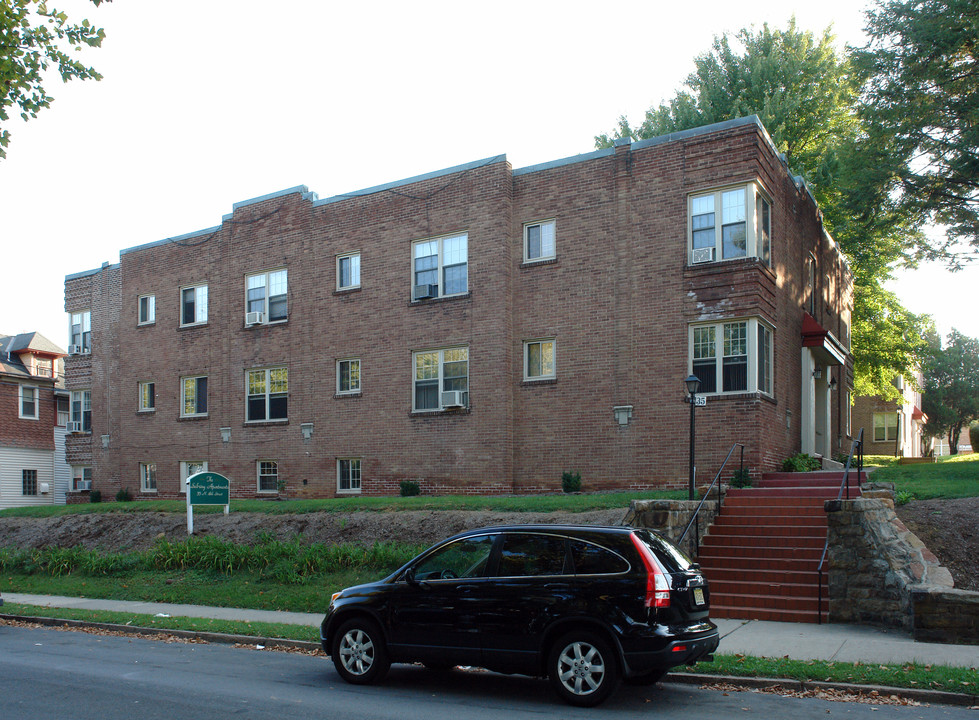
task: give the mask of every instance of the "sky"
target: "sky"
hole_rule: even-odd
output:
[[[38,331],[64,348],[69,343],[63,296],[64,276],[118,262],[120,250],[216,226],[236,202],[304,184],[321,199],[504,153],[514,169],[594,150],[594,135],[612,130],[621,114],[639,122],[646,109],[672,96],[716,35],[765,22],[783,28],[794,13],[799,27],[819,33],[832,23],[839,42],[861,46],[864,2],[849,0],[756,0],[745,3],[703,0],[695,6],[645,1],[622,6],[567,0],[501,0],[491,3],[292,0],[286,3],[246,0],[119,0],[96,7],[82,0],[62,0],[56,4],[76,20],[86,17],[107,31],[102,48],[82,51],[81,58],[103,74],[104,80],[64,83],[54,74],[46,86],[56,102],[29,122],[11,121],[8,157],[0,164],[0,334]],[[979,281],[977,267],[954,274],[934,267],[907,274],[891,285],[911,311],[932,314],[944,334],[952,327],[979,338],[979,319],[968,301]]]

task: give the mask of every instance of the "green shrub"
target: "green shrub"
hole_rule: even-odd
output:
[[[979,453],[979,422],[975,422],[969,426],[969,434],[970,444],[973,452]]]
[[[788,458],[782,463],[782,472],[807,472],[820,470],[822,467],[820,460],[804,453],[799,453]]]
[[[91,490],[89,495],[89,499],[90,503],[100,503],[102,500],[102,496],[100,490]]]
[[[132,496],[128,488],[122,488],[116,493],[115,498],[117,502],[129,502],[132,500]]]
[[[896,493],[895,497],[895,501],[896,505],[900,506],[906,504],[915,498],[915,494],[911,491],[901,490]]]
[[[562,473],[562,488],[565,493],[570,493],[579,492],[581,488],[581,478],[580,473],[577,472],[573,473],[566,471]]]
[[[420,487],[419,482],[407,480],[400,481],[400,496],[405,497],[418,496],[420,493]]]
[[[752,481],[749,468],[743,468],[738,470],[734,471],[729,482],[730,487],[739,488],[747,488],[752,486]]]

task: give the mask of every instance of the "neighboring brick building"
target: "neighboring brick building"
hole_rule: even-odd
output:
[[[69,486],[69,469],[65,463],[65,428],[68,398],[64,391],[63,364],[64,351],[38,333],[27,333],[14,336],[0,335],[0,508],[30,505],[64,504]]]
[[[896,377],[893,383],[901,395],[900,401],[886,400],[879,396],[859,396],[854,399],[852,411],[852,427],[864,429],[864,453],[870,455],[890,455],[904,457],[924,457],[931,449],[931,441],[925,438],[923,431],[927,418],[921,410],[922,403],[920,389],[923,385],[923,377],[919,371],[912,383],[901,376]]]
[[[562,470],[580,471],[585,490],[682,486],[686,483],[689,411],[682,380],[693,371],[703,379],[708,405],[698,409],[697,478],[708,481],[733,443],[744,442],[750,468],[768,470],[799,450],[830,456],[847,443],[845,389],[852,384],[848,350],[852,285],[845,261],[821,224],[819,210],[802,180],[790,175],[757,118],[751,117],[516,170],[501,156],[323,200],[301,187],[238,203],[218,227],[122,251],[120,264],[66,277],[66,308],[81,329],[90,311],[91,351],[68,359],[69,390],[91,390],[90,431],[69,438],[71,462],[90,462],[104,495],[125,486],[141,496],[176,496],[186,475],[204,467],[231,477],[234,496],[275,495],[322,497],[348,493],[397,494],[401,480],[417,480],[424,492],[523,493],[559,490]]]

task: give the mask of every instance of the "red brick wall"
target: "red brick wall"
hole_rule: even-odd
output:
[[[0,382],[0,446],[54,451],[54,436],[53,429],[57,420],[56,403],[52,387],[26,380],[23,384],[4,377]],[[20,419],[20,390],[21,384],[37,389],[38,419]]]
[[[209,469],[230,476],[234,496],[256,495],[256,460],[276,460],[289,496],[331,497],[336,492],[336,458],[361,457],[364,493],[397,494],[401,480],[417,481],[425,493],[557,492],[563,470],[580,471],[584,490],[686,485],[689,406],[681,382],[688,373],[688,326],[709,319],[760,317],[774,326],[775,398],[749,394],[713,398],[698,413],[698,479],[709,479],[733,442],[745,442],[748,467],[770,470],[800,447],[800,369],[803,266],[810,248],[818,254],[822,270],[843,274],[808,195],[797,187],[756,126],[748,125],[637,149],[625,147],[581,161],[514,174],[503,159],[368,194],[318,204],[298,190],[238,206],[220,228],[122,253],[120,267],[66,282],[67,309],[93,308],[93,356],[69,359],[69,388],[93,386],[93,444],[74,436],[69,443],[70,459],[91,453],[98,488],[139,487],[139,462],[157,463],[158,497],[178,494],[180,461],[208,460]],[[690,267],[686,264],[687,194],[748,180],[761,182],[773,196],[773,272],[754,259]],[[463,297],[411,302],[411,242],[459,231],[469,232],[469,293]],[[468,346],[470,409],[436,414],[412,414],[412,351]],[[256,426],[245,422],[245,371],[270,365],[289,368],[289,422]],[[244,328],[245,275],[288,267],[289,319],[284,324]],[[557,378],[550,383],[523,382],[523,341],[554,337],[557,343]],[[557,260],[523,264],[523,223],[556,218]],[[207,325],[179,329],[179,288],[205,282],[209,285]],[[208,417],[180,420],[180,376],[208,375]],[[362,359],[362,393],[352,397],[335,397],[335,361],[348,356]],[[347,252],[361,252],[361,289],[336,293],[335,257]],[[847,320],[845,284],[828,284],[818,319],[828,328]],[[137,297],[156,295],[156,324],[137,327]],[[156,411],[137,413],[138,382],[156,382]],[[632,422],[620,427],[612,414],[615,405],[633,405]],[[305,443],[299,426],[313,422],[312,439]],[[221,427],[231,428],[230,442],[222,442]],[[100,435],[111,435],[104,451]]]

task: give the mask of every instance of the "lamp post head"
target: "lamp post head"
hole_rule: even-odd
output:
[[[687,392],[692,396],[696,395],[699,389],[701,382],[699,378],[695,375],[692,374],[685,379],[684,382]]]

